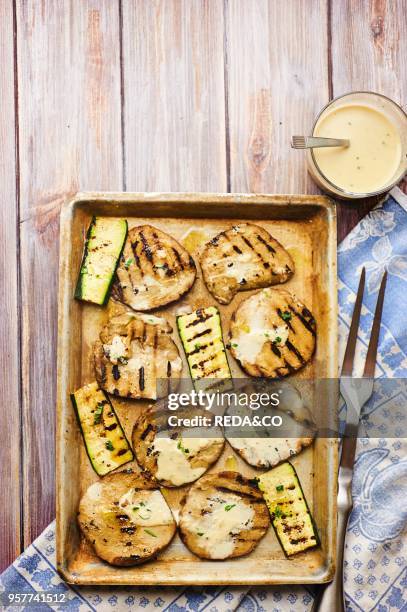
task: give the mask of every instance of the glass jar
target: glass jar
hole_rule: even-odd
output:
[[[307,157],[308,169],[315,182],[326,192],[342,199],[354,199],[367,197],[383,193],[389,190],[401,180],[407,171],[407,115],[400,106],[385,96],[372,92],[352,92],[336,98],[323,108],[317,117],[312,130],[312,136],[324,136],[328,134],[318,133],[318,129],[327,116],[336,111],[345,107],[354,108],[365,108],[367,113],[369,110],[377,111],[389,121],[399,136],[401,145],[400,160],[392,176],[385,181],[381,187],[362,191],[349,189],[339,186],[332,178],[327,177],[327,171],[323,172],[320,167],[322,163],[317,160],[318,155],[311,149],[307,149]],[[330,137],[343,138],[349,138],[348,134],[329,134]],[[341,164],[341,156],[330,160]]]

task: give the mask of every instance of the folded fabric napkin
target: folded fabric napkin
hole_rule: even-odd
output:
[[[397,397],[396,408],[392,396],[391,415],[398,422],[398,436],[386,438],[386,420],[389,416],[390,398],[386,396],[380,406],[384,416],[382,437],[369,438],[369,419],[366,420],[366,436],[358,441],[358,456],[353,479],[354,508],[349,522],[345,554],[345,586],[348,611],[370,611],[387,612],[407,610],[407,560],[404,551],[407,516],[407,442],[402,438],[406,423],[406,397]],[[314,589],[307,587],[205,587],[201,588],[127,587],[76,587],[63,583],[55,568],[55,527],[53,523],[0,577],[0,592],[33,594],[42,591],[65,594],[67,603],[52,605],[53,610],[146,610],[223,612],[237,610],[252,612],[303,612],[312,608]],[[341,354],[348,334],[355,296],[362,266],[366,267],[367,281],[359,342],[363,362],[372,322],[377,292],[383,272],[386,268],[389,275],[378,356],[378,376],[407,378],[407,197],[398,189],[394,189],[387,200],[368,214],[340,245],[338,251],[339,273],[339,319]],[[33,609],[33,603],[7,606],[4,599],[5,609]],[[38,609],[45,610],[52,609],[44,602]]]

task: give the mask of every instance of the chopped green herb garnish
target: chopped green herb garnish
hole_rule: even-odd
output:
[[[283,491],[284,489],[284,485],[277,485],[276,488],[277,491]]]
[[[95,410],[94,415],[94,425],[100,424],[102,417],[104,404],[102,402],[98,402],[97,407]]]
[[[194,346],[195,350],[199,350],[201,348],[201,344],[198,342],[199,343],[195,343]]]
[[[238,347],[238,344],[236,343],[231,343],[231,347],[236,348]]]
[[[230,511],[232,508],[236,506],[236,504],[227,504],[224,509],[225,509],[226,512]]]
[[[281,337],[277,336],[273,342],[274,344],[278,344],[281,343],[282,340]]]
[[[178,442],[177,444],[177,448],[186,454],[188,454],[190,452],[188,448],[184,447],[182,441],[182,437],[180,437]]]
[[[106,449],[112,451],[114,450],[114,447],[111,441],[110,440],[105,443],[105,445]]]
[[[280,518],[282,517],[282,513],[281,509],[277,506],[274,511],[273,513],[275,518]]]
[[[125,263],[124,265],[126,269],[129,269],[130,265],[135,261],[134,258],[128,258]]]
[[[144,531],[148,534],[153,537],[158,537],[154,532],[148,529],[144,529]]]
[[[288,321],[292,319],[292,313],[288,311],[284,311],[281,315],[281,317],[284,321]]]
[[[138,511],[139,510],[139,506],[135,506],[133,507],[132,508],[133,511]]]
[[[198,537],[199,536],[203,536],[204,534],[204,532],[197,532]]]

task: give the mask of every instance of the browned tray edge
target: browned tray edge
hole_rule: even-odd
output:
[[[114,202],[165,202],[183,204],[198,202],[217,202],[221,204],[244,204],[252,202],[277,205],[283,208],[295,204],[313,204],[327,210],[329,230],[328,254],[331,265],[328,290],[331,297],[332,323],[328,340],[334,347],[337,343],[337,253],[336,230],[336,204],[329,198],[323,195],[271,194],[176,192],[77,192],[62,205],[60,216],[60,238],[58,304],[57,382],[56,423],[56,552],[57,570],[65,581],[70,584],[95,585],[184,586],[207,585],[209,581],[185,578],[181,581],[170,578],[159,582],[127,581],[120,576],[100,576],[98,581],[74,575],[64,567],[62,521],[62,490],[64,485],[61,479],[63,460],[62,436],[63,422],[61,416],[63,400],[66,396],[63,386],[62,370],[65,350],[64,333],[69,317],[69,303],[66,299],[68,292],[64,290],[69,283],[68,272],[68,260],[65,256],[66,246],[71,244],[71,222],[76,206],[80,203],[89,201]],[[336,563],[337,479],[333,476],[330,480],[330,493],[331,507],[327,509],[332,521],[326,554],[327,554],[328,564],[324,574],[306,579],[291,577],[258,581],[254,576],[248,583],[241,580],[228,580],[227,585],[319,584],[331,581],[335,573]],[[331,441],[330,449],[333,474],[338,472],[338,442]],[[338,371],[337,354],[331,362],[331,377],[337,377]],[[220,579],[210,584],[222,586],[226,584]]]

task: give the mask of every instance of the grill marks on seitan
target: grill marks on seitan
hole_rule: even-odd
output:
[[[78,521],[83,534],[93,547],[98,556],[112,565],[123,566],[135,565],[153,558],[169,544],[176,531],[176,524],[171,512],[163,496],[153,483],[143,475],[134,474],[130,469],[107,476],[91,485],[82,497],[79,507]]]
[[[136,310],[145,311],[163,306],[176,300],[190,289],[194,282],[196,274],[196,267],[194,261],[187,251],[172,237],[158,229],[149,225],[145,225],[133,228],[129,231],[117,272],[118,280],[114,289],[114,296]]]
[[[237,557],[250,553],[266,533],[270,523],[268,510],[255,481],[244,477],[236,472],[227,471],[216,474],[211,474],[203,477],[195,484],[191,488],[183,502],[179,524],[181,538],[190,551],[202,558],[211,559],[223,559]]]
[[[307,307],[292,294],[284,290],[278,289],[264,289],[243,301],[232,316],[229,335],[231,353],[241,364],[243,368],[248,374],[253,376],[278,377],[285,376],[303,367],[311,358],[315,350],[316,334],[316,324],[312,314]]]
[[[248,223],[243,223],[218,234],[207,244],[200,261],[205,282],[210,293],[222,304],[229,304],[237,292],[286,282],[294,272],[294,263],[291,257],[281,244],[264,229],[256,225]]]
[[[177,346],[167,332],[170,328],[167,323],[161,324],[160,319],[152,318],[152,323],[147,322],[144,314],[141,319],[134,313],[132,317],[124,314],[112,318],[100,334],[100,341],[96,342],[94,348],[94,356],[96,377],[101,388],[111,394],[134,399],[144,398],[153,399],[165,396],[175,385],[174,380],[179,379],[182,369],[182,363]]]
[[[210,437],[203,431],[203,438],[183,436],[186,430],[181,427],[173,428],[168,426],[168,411],[152,409],[141,415],[133,430],[132,441],[138,463],[142,468],[148,472],[161,484],[168,487],[174,487],[181,486],[194,481],[205,473],[210,466],[219,458],[224,446],[224,440],[219,429],[211,429]],[[197,408],[187,408],[177,412],[184,418],[203,417],[209,415],[205,411]]]

